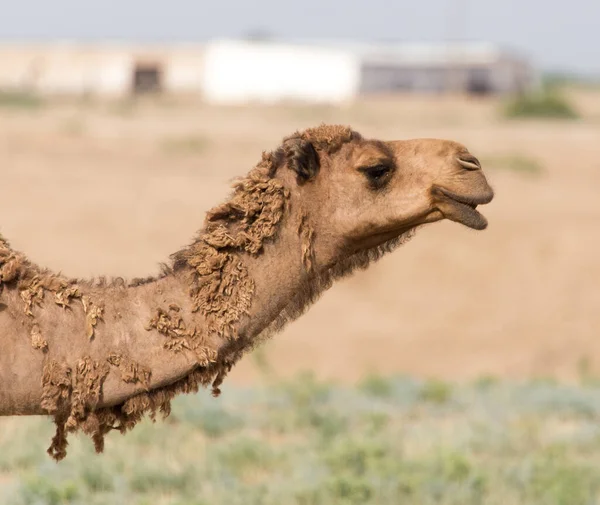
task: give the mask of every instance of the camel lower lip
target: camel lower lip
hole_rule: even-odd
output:
[[[493,194],[477,196],[463,196],[441,187],[436,187],[433,194],[437,196],[438,203],[437,207],[444,217],[448,219],[459,223],[476,230],[482,230],[486,228],[488,223],[485,217],[476,210],[477,205],[488,203],[492,198]]]
[[[470,228],[477,230],[482,230],[486,228],[488,224],[487,220],[481,213],[476,210],[475,206],[463,203],[449,198],[447,202],[453,206],[454,210],[450,212],[443,210],[441,210],[445,217],[453,221],[458,222]]]

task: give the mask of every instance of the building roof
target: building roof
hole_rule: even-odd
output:
[[[34,41],[26,42],[0,42],[0,51],[8,51],[14,53],[21,51],[27,52],[80,51],[109,52],[116,51],[137,54],[146,52],[163,54],[203,52],[207,47],[225,42],[254,44],[261,45],[307,47],[336,50],[347,53],[364,61],[379,64],[404,64],[414,66],[435,66],[459,62],[471,64],[490,64],[501,59],[525,61],[522,55],[493,43],[485,42],[416,43],[400,42],[369,42],[339,39],[310,39],[270,38],[257,40],[238,38],[229,39],[225,38],[201,42],[141,43],[109,40],[83,43],[72,40],[57,40],[43,43]]]
[[[417,43],[399,42],[363,42],[348,40],[322,39],[300,39],[292,40],[286,39],[286,42],[319,47],[333,47],[350,51],[362,58],[371,62],[386,63],[401,63],[419,65],[435,65],[452,63],[458,61],[475,64],[488,64],[506,58],[522,60],[522,56],[512,51],[493,43],[487,42],[451,42],[431,43],[421,42]]]

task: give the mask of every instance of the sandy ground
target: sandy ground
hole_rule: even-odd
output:
[[[75,276],[106,275],[138,276],[157,272],[157,264],[191,238],[209,207],[225,198],[230,178],[245,173],[256,163],[262,150],[274,148],[282,137],[295,130],[324,121],[348,123],[367,136],[386,138],[439,137],[462,141],[482,160],[498,196],[485,210],[491,226],[481,234],[452,223],[437,223],[421,230],[412,241],[368,270],[334,286],[308,313],[265,346],[266,355],[277,373],[285,375],[309,369],[324,377],[353,380],[370,371],[463,380],[487,374],[508,377],[552,376],[575,378],[587,360],[600,371],[600,124],[600,93],[578,91],[572,96],[585,115],[580,122],[509,122],[498,119],[496,102],[459,99],[398,98],[357,103],[348,109],[285,107],[213,108],[197,103],[169,101],[138,104],[52,104],[38,110],[0,109],[0,232],[39,263]],[[232,372],[233,381],[251,381],[259,376],[253,357],[248,355]],[[510,156],[541,167],[541,173],[530,173],[511,162],[497,161]]]

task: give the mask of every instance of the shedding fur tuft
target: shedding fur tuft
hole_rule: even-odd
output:
[[[31,330],[31,343],[33,348],[37,350],[41,350],[45,353],[48,349],[48,344],[46,340],[42,336],[39,326],[36,324],[34,324]]]
[[[107,359],[108,363],[116,367],[120,370],[122,380],[127,383],[139,383],[147,389],[151,378],[151,371],[147,368],[136,362],[130,358],[117,353],[111,353]]]
[[[57,413],[65,408],[70,398],[71,388],[71,368],[65,364],[61,364],[54,360],[48,362],[44,367],[42,377],[42,381],[43,389],[41,405],[44,410],[51,414]]]
[[[102,320],[104,310],[102,306],[96,305],[86,296],[82,296],[82,303],[84,310],[86,314],[86,334],[87,338],[91,340],[94,336],[94,329],[97,324],[99,320]]]
[[[279,224],[282,218],[289,193],[280,181],[272,178],[274,167],[274,155],[263,154],[263,159],[245,178],[235,183],[234,192],[229,201],[212,209],[207,216],[205,227],[193,244],[173,255],[174,269],[179,270],[186,268],[192,271],[190,294],[194,303],[194,310],[199,311],[206,317],[204,332],[207,338],[218,337],[228,339],[237,339],[236,323],[249,312],[254,291],[254,284],[243,261],[237,253],[256,255],[260,253],[266,240],[274,238]]]
[[[309,222],[307,212],[302,211],[297,231],[301,241],[301,248],[302,262],[306,272],[310,274],[313,271],[314,255],[313,247],[314,231]]]
[[[78,363],[72,378],[71,401],[71,406],[69,416],[66,422],[67,431],[75,431],[81,423],[87,419],[89,413],[94,411],[99,402],[101,397],[102,385],[109,372],[109,364],[106,362],[98,362],[93,360],[89,357],[83,357]]]

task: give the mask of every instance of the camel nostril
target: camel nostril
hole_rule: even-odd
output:
[[[475,156],[468,154],[464,154],[457,158],[460,165],[468,170],[481,170],[481,165],[479,161]]]

